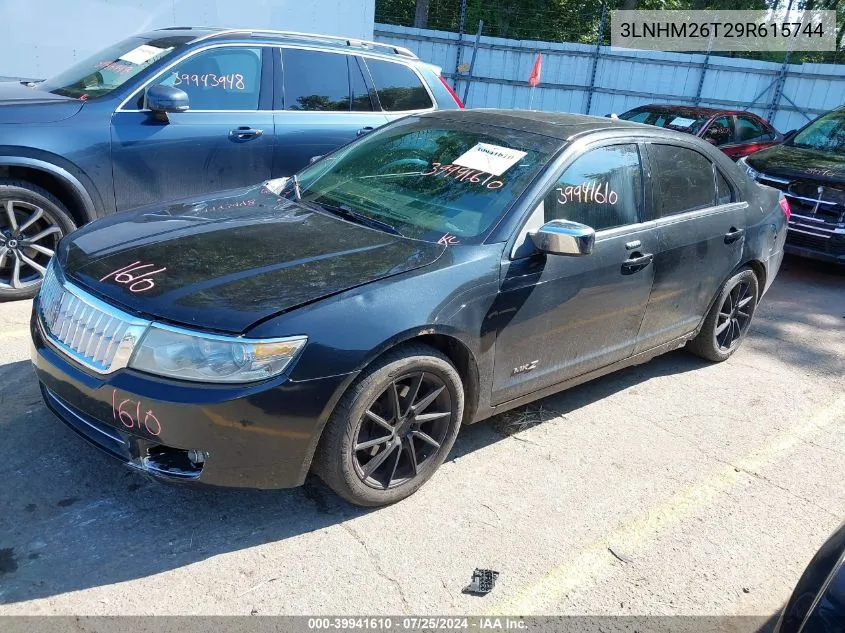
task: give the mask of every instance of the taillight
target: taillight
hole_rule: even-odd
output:
[[[785,216],[787,221],[789,221],[791,214],[791,209],[788,201],[785,197],[781,196],[779,200],[779,204]]]
[[[447,82],[445,78],[440,74],[439,78],[441,82],[446,89],[455,101],[459,108],[463,109],[465,107],[463,103],[454,90]]]

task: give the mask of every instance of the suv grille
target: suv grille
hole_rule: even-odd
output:
[[[130,316],[98,300],[77,288],[60,281],[51,264],[46,274],[37,300],[39,322],[47,340],[67,356],[98,373],[106,374],[126,366],[136,344],[146,329],[148,322]]]
[[[781,190],[789,202],[792,213],[789,223],[789,242],[797,244],[799,240],[804,245],[814,248],[824,248],[827,241],[833,239],[837,241],[845,235],[845,191],[839,187],[798,180],[794,181],[761,173],[758,177],[758,181]]]

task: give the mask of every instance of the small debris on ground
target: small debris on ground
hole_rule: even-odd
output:
[[[609,553],[622,563],[629,564],[633,562],[631,558],[622,554],[615,552],[611,547],[607,547]]]
[[[518,433],[538,425],[546,421],[559,417],[565,417],[558,412],[541,404],[539,405],[529,405],[511,410],[493,418],[491,424],[492,427],[503,436],[514,436]]]
[[[476,568],[473,573],[471,583],[463,589],[463,593],[478,595],[486,595],[492,590],[499,575],[499,572],[486,569],[480,569]]]

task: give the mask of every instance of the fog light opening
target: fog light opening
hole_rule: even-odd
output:
[[[159,445],[147,448],[147,454],[142,461],[144,469],[154,474],[173,478],[188,479],[194,479],[199,477],[202,472],[207,453],[197,449],[185,450]]]

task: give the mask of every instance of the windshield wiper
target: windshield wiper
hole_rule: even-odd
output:
[[[334,206],[323,203],[310,202],[326,211],[350,221],[366,226],[387,232],[401,237],[402,235],[395,227],[385,222],[357,212],[345,205]]]

